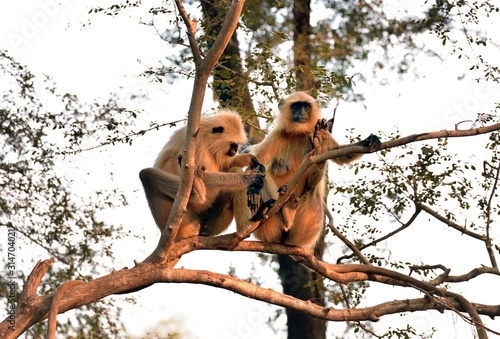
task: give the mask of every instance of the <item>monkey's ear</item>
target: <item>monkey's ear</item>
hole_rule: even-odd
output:
[[[213,127],[212,129],[212,133],[216,134],[217,133],[223,133],[224,129],[224,127],[222,126],[218,126],[220,127]]]

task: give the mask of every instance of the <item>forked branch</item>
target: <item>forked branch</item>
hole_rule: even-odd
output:
[[[195,145],[200,123],[201,112],[206,89],[209,77],[228,43],[236,27],[243,8],[244,0],[233,0],[225,19],[222,29],[213,45],[210,49],[206,57],[202,59],[198,49],[199,48],[194,37],[195,24],[190,20],[180,0],[176,0],[177,6],[188,28],[190,39],[191,48],[195,58],[199,57],[199,62],[196,63],[196,76],[195,76],[187,122],[185,148],[182,155],[183,163],[180,173],[180,185],[172,209],[168,222],[161,235],[158,245],[151,255],[144,262],[166,262],[170,248],[175,239],[187,206],[194,178],[194,172],[196,168],[194,159],[195,153]]]

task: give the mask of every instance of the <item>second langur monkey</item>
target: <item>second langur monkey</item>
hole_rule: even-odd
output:
[[[255,201],[260,201],[259,191],[263,184],[262,179],[265,170],[252,154],[237,154],[238,147],[248,141],[239,115],[229,110],[222,110],[213,116],[202,116],[200,122],[200,128],[196,139],[195,154],[196,173],[190,198],[178,232],[175,241],[199,235],[218,235],[228,228],[235,214],[247,220],[247,206],[236,206],[233,202],[233,195],[237,193],[244,195],[247,191],[249,208],[253,211],[257,209],[258,205],[251,205]],[[180,180],[179,176],[183,150],[186,136],[186,126],[175,132],[160,153],[153,167],[141,170],[140,176],[152,215],[159,229],[163,231],[170,215],[173,203],[178,190]],[[253,171],[249,174],[243,174],[241,168],[247,166]],[[237,218],[237,224],[241,220]]]
[[[316,100],[304,92],[295,92],[279,102],[279,114],[276,118],[274,127],[264,140],[258,144],[251,147],[250,152],[256,156],[266,169],[262,194],[264,201],[270,197],[269,203],[278,198],[278,191],[287,185],[295,174],[307,154],[313,150],[318,154],[323,153],[339,145],[327,130],[327,122],[321,118],[321,112]],[[326,162],[314,163],[307,171],[297,186],[294,195],[280,211],[261,224],[253,234],[260,240],[267,242],[280,243],[301,247],[312,248],[322,233],[323,225],[323,207],[325,166]],[[360,158],[363,154],[352,154],[331,159],[339,165],[347,164]],[[368,146],[375,150],[380,144],[378,137],[372,135],[357,145]],[[259,220],[258,212],[252,220]]]

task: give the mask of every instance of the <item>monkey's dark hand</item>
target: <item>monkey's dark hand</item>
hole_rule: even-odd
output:
[[[271,199],[261,204],[259,208],[255,213],[250,219],[250,221],[256,222],[265,219],[268,211],[271,209],[276,201],[275,199]]]
[[[285,194],[288,189],[288,187],[286,183],[285,185],[283,185],[279,187],[277,192],[278,192],[279,195],[281,195]]]
[[[328,130],[328,123],[326,119],[320,119],[316,122],[314,134],[312,140],[312,144],[316,154],[321,154],[329,150],[332,138]]]
[[[258,161],[257,158],[253,157],[252,156],[250,163],[250,168],[252,172],[253,173],[257,173],[263,176],[265,176],[265,166]]]
[[[258,174],[257,174],[253,183],[248,187],[247,192],[247,205],[250,209],[251,212],[254,213],[259,209],[261,202],[261,198],[260,191],[262,188],[264,184],[262,175]]]
[[[372,152],[377,150],[380,148],[381,142],[377,135],[370,134],[370,136],[365,139],[366,140],[361,141],[361,145],[365,147],[369,147]]]
[[[315,131],[317,131],[323,129],[328,131],[329,125],[327,120],[323,118],[322,119],[318,119],[318,120],[315,126]]]

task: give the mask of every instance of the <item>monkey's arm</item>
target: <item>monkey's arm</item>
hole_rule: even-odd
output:
[[[197,175],[201,178],[207,189],[208,188],[218,188],[221,190],[236,190],[255,184],[260,187],[262,180],[262,175],[257,173],[249,174],[232,173],[218,172],[208,172],[198,171]]]
[[[350,146],[358,146],[369,147],[371,151],[375,151],[380,147],[381,143],[380,139],[375,135],[371,134],[370,136],[363,140],[353,144],[348,145]],[[361,158],[363,155],[363,153],[354,153],[356,154],[351,154],[338,157],[330,159],[339,165],[349,164],[350,163]]]
[[[222,190],[235,190],[255,184],[259,186],[262,181],[262,175],[259,173],[246,174],[218,172],[206,172],[199,168],[196,172],[195,180],[200,180],[206,188]],[[179,185],[179,176],[154,168],[147,168],[140,171],[139,176],[146,190],[153,190],[166,197],[173,199],[175,198]]]
[[[313,142],[317,155],[333,149],[339,146],[338,143],[328,131],[328,122],[324,119],[320,119],[317,123],[315,129],[315,133]],[[370,147],[370,151],[375,151],[380,147],[381,143],[380,139],[375,135],[371,134],[370,136],[363,140],[348,146],[357,146]],[[356,154],[351,154],[337,157],[330,159],[339,165],[349,164],[350,163],[361,158],[364,155],[361,153],[354,153]]]

